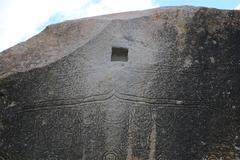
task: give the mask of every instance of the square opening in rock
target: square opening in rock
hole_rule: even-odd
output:
[[[116,61],[127,62],[128,60],[128,50],[127,48],[119,47],[112,47],[112,50],[111,61]]]

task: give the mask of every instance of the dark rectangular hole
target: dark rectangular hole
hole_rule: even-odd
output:
[[[112,47],[112,50],[111,61],[118,61],[127,62],[128,60],[128,50],[127,48],[117,47]]]

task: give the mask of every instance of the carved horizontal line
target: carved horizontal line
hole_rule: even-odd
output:
[[[167,98],[157,98],[159,97],[154,98],[148,97],[144,97],[133,95],[122,93],[120,93],[116,91],[114,95],[115,96],[120,99],[132,101],[139,102],[144,102],[152,104],[162,104],[179,105],[204,105],[199,101],[195,101],[183,99],[180,100]]]
[[[32,108],[22,108],[15,111],[13,112],[20,113],[35,111],[46,110],[58,109],[73,108],[77,108],[81,106],[88,105],[92,103],[99,103],[107,101],[107,100],[112,98],[113,95],[110,96],[105,98],[106,99],[93,100],[85,101],[83,102],[63,104],[52,104],[48,105],[46,104],[40,105],[36,107]],[[33,103],[32,106],[35,106]]]
[[[89,96],[82,98],[60,99],[56,99],[38,102],[34,102],[30,104],[19,104],[16,106],[10,108],[6,108],[6,110],[10,110],[11,108],[11,111],[19,113],[33,111],[45,110],[67,108],[74,108],[94,103],[102,103],[113,98],[123,101],[134,103],[153,105],[164,105],[164,107],[181,108],[211,108],[210,106],[206,104],[199,101],[190,100],[182,99],[181,100],[166,98],[160,98],[142,97],[140,96],[123,93],[120,92],[116,90],[112,90],[108,92],[107,93]]]
[[[112,95],[114,90],[113,89],[111,90],[106,92],[106,93],[91,95],[84,97],[78,97],[68,98],[56,99],[41,101],[35,101],[34,103],[40,104],[45,103],[52,102],[67,101],[77,100],[80,101],[89,101],[87,100],[97,98],[102,96],[104,97],[110,95]]]

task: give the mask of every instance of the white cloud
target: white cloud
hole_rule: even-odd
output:
[[[48,22],[49,18],[57,14],[59,14],[65,18],[61,20],[92,16],[98,15],[125,11],[146,9],[155,7],[153,0],[101,0],[94,3],[93,0],[9,0],[4,3],[1,0],[0,5],[1,12],[0,17],[0,51],[8,48],[38,33],[38,28],[47,22]]]
[[[240,4],[234,9],[236,10],[240,10]]]

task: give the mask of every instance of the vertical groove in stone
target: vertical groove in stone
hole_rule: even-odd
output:
[[[149,156],[149,160],[156,160],[156,138],[157,136],[156,123],[154,119],[152,129],[150,137],[150,147]]]
[[[132,131],[133,133],[132,128],[132,118],[130,118],[129,121],[128,134],[127,139],[128,139],[127,154],[126,160],[133,160],[133,154],[132,147],[133,149],[133,144],[132,144],[133,142]]]

